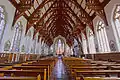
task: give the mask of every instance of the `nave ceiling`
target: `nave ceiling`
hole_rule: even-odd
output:
[[[73,45],[74,38],[76,38],[77,41],[79,37],[80,39],[81,37],[80,33],[82,32],[86,35],[85,29],[87,25],[88,26],[93,30],[93,20],[95,17],[96,16],[100,16],[104,21],[106,25],[108,25],[105,14],[104,9],[104,7],[108,4],[110,0],[9,0],[14,6],[16,9],[15,15],[13,23],[13,26],[17,20],[18,19],[22,16],[23,16],[27,19],[26,34],[30,28],[33,27],[34,27],[34,35],[33,39],[38,32],[39,34],[38,38],[40,38],[41,37],[44,42],[49,45],[49,46],[53,44],[54,38],[60,35],[64,37],[65,38],[68,45],[71,46]]]

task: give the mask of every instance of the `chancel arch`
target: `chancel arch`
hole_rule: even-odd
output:
[[[54,44],[54,48],[53,48],[55,53],[53,54],[61,54],[65,52],[66,52],[66,42],[65,38],[60,35],[54,39],[54,43],[52,44]]]

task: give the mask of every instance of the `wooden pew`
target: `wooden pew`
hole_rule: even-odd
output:
[[[0,70],[0,73],[4,75],[2,76],[12,76],[19,77],[20,76],[27,77],[25,76],[30,77],[38,77],[36,76],[40,75],[42,80],[47,80],[47,78],[45,77],[47,77],[46,73],[46,69],[41,69],[43,70]]]
[[[3,66],[0,66],[0,68],[3,68]]]
[[[74,76],[74,71],[82,71],[95,70],[105,70],[109,67],[105,66],[72,66],[68,67],[70,68],[71,75]]]
[[[88,66],[86,67],[91,66],[120,66],[120,64],[101,64],[103,63],[99,64],[80,64],[70,63],[66,65],[70,67],[74,66],[75,68],[75,66],[78,67],[83,66],[81,67],[85,67]]]
[[[41,60],[33,61],[30,63],[25,63],[20,66],[13,66],[13,69],[17,69],[21,70],[19,69],[28,70],[33,70],[44,69],[48,70],[46,71],[47,73],[47,77],[49,80],[50,76],[50,75],[55,64],[55,60],[53,58],[52,60],[48,58],[49,59]]]
[[[49,71],[48,67],[49,68],[48,66],[14,66],[11,68],[18,70],[39,70],[37,71],[46,69],[46,77],[48,80],[50,75],[48,69]]]
[[[43,77],[44,75],[44,78],[42,79],[47,80],[48,79],[49,80],[49,76],[50,76],[49,72],[50,70],[50,66],[53,65],[53,64],[55,60],[51,60],[47,59],[48,60],[40,60],[34,61],[30,61],[26,63],[24,63],[20,66],[21,65],[17,66],[13,66],[12,65],[12,69],[16,69],[17,70],[1,70],[0,73],[3,73],[4,75],[5,76],[14,74],[14,76],[28,76],[26,77],[31,76],[29,77],[33,76],[34,76],[34,77],[38,75],[39,72],[42,76]],[[11,66],[11,65],[6,64],[2,64],[0,65],[7,66]],[[48,72],[48,76],[47,74]],[[44,70],[46,71],[43,71]]]
[[[114,75],[114,74],[118,76],[119,78],[120,76],[120,66],[119,68],[120,64],[116,64],[116,62],[101,61],[90,61],[90,60],[86,63],[81,62],[80,59],[74,59],[69,58],[69,59],[66,60],[68,61],[64,60],[64,62],[67,66],[69,69],[70,71],[71,69],[71,74],[75,76],[75,78],[81,76],[81,75],[90,77],[97,76],[102,76],[100,75],[104,76],[107,76]],[[107,70],[110,69],[107,67],[112,67],[111,70]],[[83,62],[84,60],[81,59]],[[79,78],[78,80],[80,80]]]
[[[0,80],[37,80],[37,77],[0,77]]]
[[[116,77],[86,77],[80,78],[82,77],[78,77],[74,80],[120,80],[120,78]]]
[[[0,66],[12,66],[14,64],[7,63],[9,64],[1,63],[0,62]]]
[[[71,67],[71,70],[104,70],[108,67],[106,66],[90,66],[86,67]]]
[[[47,67],[47,71],[48,77],[49,78],[51,74],[53,66],[50,66],[53,64],[49,63],[45,62],[47,63],[39,63],[27,64],[23,64],[20,66],[39,66],[37,67],[42,66],[46,66]]]
[[[49,67],[45,66],[14,66],[11,68],[19,70],[36,70],[43,69],[47,69]]]
[[[0,63],[0,68],[8,66],[10,66],[13,68],[8,68],[12,70],[10,71],[11,70],[6,70],[0,69],[0,73],[4,74],[5,77],[8,73],[9,74],[12,75],[13,73],[15,77],[13,77],[17,80],[18,77],[20,80],[19,76],[31,76],[29,77],[33,76],[37,76],[35,75],[39,72],[33,72],[36,71],[42,71],[38,73],[41,73],[41,75],[46,74],[46,77],[44,77],[44,80],[47,80],[47,76],[49,79],[50,73],[51,71],[52,73],[52,70],[56,62],[57,58],[56,57],[52,58],[53,57],[49,58],[50,57],[46,58],[45,58],[41,60],[36,60],[36,58],[35,60],[36,54],[34,58],[30,56],[30,58],[28,55],[29,58],[30,59],[26,58],[28,59],[24,59],[25,57],[25,56],[26,55],[22,54],[19,55],[22,56],[20,55],[24,56],[22,57],[23,58],[21,61],[21,56],[20,58],[19,56],[19,61],[21,62],[28,61],[23,64],[18,66],[13,66],[15,65],[11,62],[15,62],[14,60],[12,61],[12,59],[13,53],[10,54],[12,55],[8,54],[7,55],[5,54],[7,56],[2,56],[2,58],[7,57],[4,59],[8,59],[9,57],[9,60],[5,63],[7,64]],[[7,78],[9,77],[5,78],[9,80],[10,78],[10,75],[9,78],[9,79]],[[11,64],[8,64],[9,61]],[[28,73],[29,71],[29,75]],[[48,72],[48,76],[47,74]],[[14,70],[15,69],[17,70]]]
[[[116,62],[112,62],[104,61],[91,61],[90,60],[91,64],[116,64]]]
[[[79,59],[81,60],[76,59],[78,60],[70,59],[72,60],[63,60],[65,64],[71,64],[69,63],[76,64],[90,64],[90,61],[88,60],[83,60]]]
[[[87,71],[75,70],[75,77],[78,77],[82,75],[86,77],[90,77],[95,76],[93,77],[98,77],[102,75],[103,76],[110,77],[110,75],[117,75],[117,77],[120,77],[120,70],[89,70]]]

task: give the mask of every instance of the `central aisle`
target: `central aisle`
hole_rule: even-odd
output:
[[[62,61],[62,57],[58,57],[58,61],[57,61],[53,71],[52,73],[52,77],[51,80],[69,80],[69,76],[67,71],[66,70],[65,66]]]

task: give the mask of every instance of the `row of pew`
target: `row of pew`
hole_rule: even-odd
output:
[[[64,58],[63,59],[64,64],[67,66],[68,72],[69,70],[73,79],[74,80],[120,80],[120,64],[115,63],[117,62],[102,61],[95,61],[87,59],[75,58],[71,57],[73,58],[66,57]]]
[[[0,53],[0,63],[13,63],[20,62],[18,63],[23,62],[30,60],[35,60],[41,58],[41,55],[39,54],[32,54],[28,53],[30,54],[24,53],[16,53],[18,52],[14,53],[4,52],[5,53]]]
[[[1,68],[0,69],[0,80],[50,80],[51,73],[54,66],[57,60],[58,59],[54,57],[50,58],[51,57],[47,58],[42,58],[39,60],[28,61],[24,63],[18,64],[7,64],[9,65],[5,64],[0,64]]]

